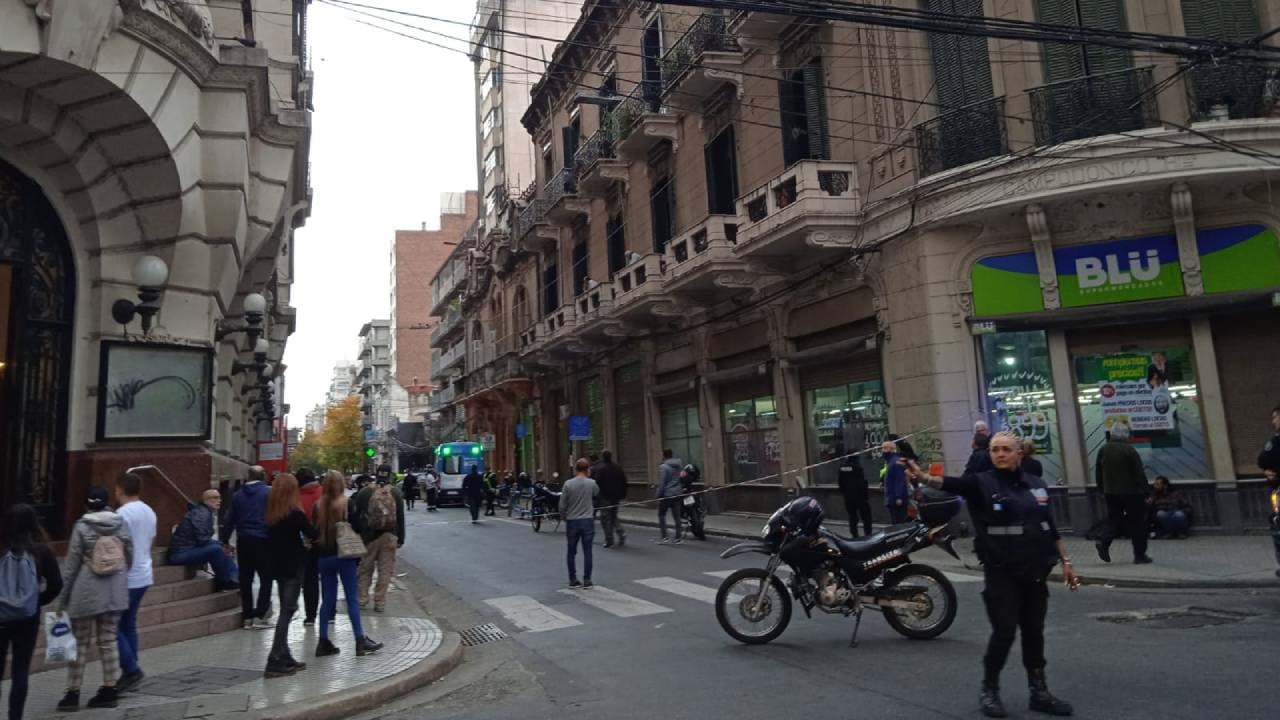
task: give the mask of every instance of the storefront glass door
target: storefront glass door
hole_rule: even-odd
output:
[[[981,336],[981,348],[984,385],[987,403],[988,423],[993,432],[1008,431],[1035,444],[1035,457],[1042,465],[1043,477],[1047,484],[1064,484],[1061,442],[1053,388],[1046,332],[1041,331],[997,332]]]
[[[781,447],[777,414],[772,396],[763,396],[758,398],[722,404],[722,410],[728,483],[732,484],[769,477],[766,482],[780,482],[776,476],[780,471]]]

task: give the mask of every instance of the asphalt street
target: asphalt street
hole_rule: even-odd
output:
[[[420,508],[409,514],[409,538],[400,556],[427,575],[424,593],[433,615],[456,630],[494,622],[509,638],[469,648],[462,666],[443,681],[365,718],[549,718],[588,712],[608,718],[979,718],[975,702],[988,626],[976,576],[953,575],[960,600],[957,621],[943,637],[930,641],[911,641],[897,634],[873,611],[865,615],[857,649],[847,647],[854,621],[836,616],[805,617],[798,604],[787,632],[770,645],[750,647],[735,642],[719,628],[710,599],[724,572],[761,562],[763,556],[717,557],[732,541],[714,538],[671,547],[652,544],[656,530],[631,527],[626,548],[603,550],[597,529],[595,590],[568,591],[563,528],[534,534],[526,521],[488,518],[473,526],[457,508],[429,514]],[[1275,638],[1280,635],[1280,592],[1139,590],[1087,587],[1074,594],[1054,586],[1046,635],[1050,688],[1076,705],[1078,717],[1188,718],[1269,716],[1275,689]],[[1003,681],[1005,702],[1014,717],[1027,717],[1025,680],[1016,644]],[[1165,617],[1153,612],[1191,607],[1209,610],[1199,617]],[[912,558],[926,564],[937,550],[930,549]],[[1096,616],[1129,612],[1120,623]]]

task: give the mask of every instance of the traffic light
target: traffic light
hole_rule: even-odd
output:
[[[377,453],[377,449],[371,446],[366,446],[364,452],[366,457],[371,459],[375,457]]]

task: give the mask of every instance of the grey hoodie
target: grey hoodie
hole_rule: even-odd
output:
[[[659,467],[659,480],[657,490],[657,497],[661,498],[679,496],[683,491],[679,476],[684,463],[679,459],[674,457],[665,460]]]
[[[122,612],[128,609],[127,567],[132,566],[133,550],[130,531],[120,515],[110,509],[87,513],[77,521],[68,544],[68,552],[63,564],[64,587],[58,601],[72,619],[90,617],[110,612]],[[126,570],[111,576],[99,576],[93,573],[89,565],[95,543],[102,535],[119,537],[124,544]]]

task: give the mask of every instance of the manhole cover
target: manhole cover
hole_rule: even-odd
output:
[[[463,646],[474,646],[491,642],[507,638],[507,634],[494,624],[489,623],[476,626],[462,631],[460,634]]]
[[[137,692],[148,695],[176,698],[182,698],[200,694],[216,693],[237,685],[261,679],[263,673],[259,670],[210,666],[194,666],[157,675],[149,675],[138,687]]]
[[[1190,606],[1178,608],[1143,610],[1093,615],[1095,619],[1105,622],[1161,629],[1188,629],[1237,623],[1253,616],[1249,613],[1201,607]]]

